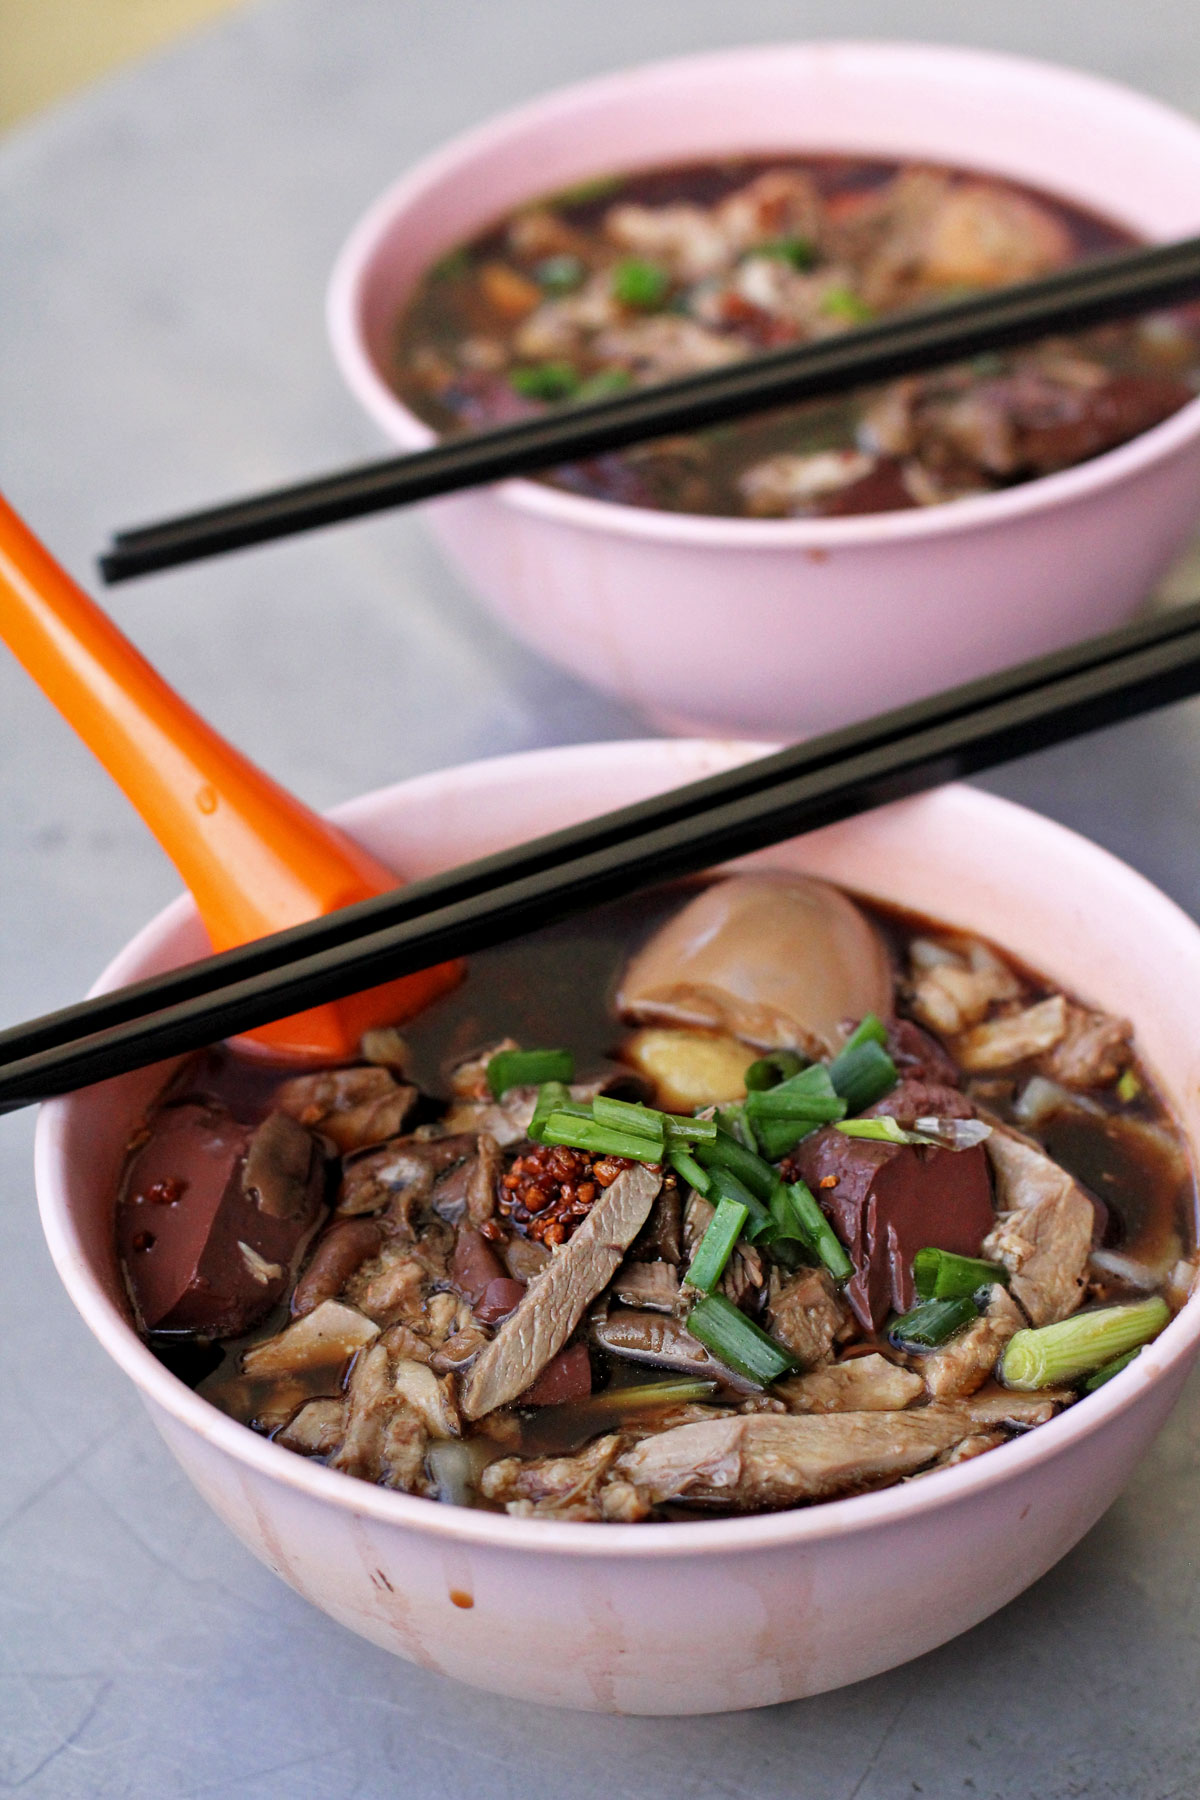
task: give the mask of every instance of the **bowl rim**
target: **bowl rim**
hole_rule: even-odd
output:
[[[651,61],[551,90],[467,129],[416,162],[387,187],[363,212],[335,258],[326,293],[326,323],[335,362],[352,394],[387,435],[411,451],[438,442],[438,434],[405,404],[384,379],[368,348],[362,322],[363,300],[375,253],[409,207],[450,177],[464,178],[499,145],[569,114],[575,105],[627,94],[629,85],[678,81],[723,66],[777,65],[779,58],[845,53],[877,60],[902,79],[906,68],[938,62],[947,70],[979,70],[1055,84],[1193,141],[1200,153],[1200,123],[1161,101],[1105,77],[1037,58],[964,46],[850,39],[784,40]],[[1115,447],[1074,466],[994,492],[915,509],[838,518],[761,519],[668,512],[570,493],[521,476],[494,484],[490,491],[514,509],[558,525],[650,541],[739,549],[837,549],[960,533],[1068,505],[1138,474],[1200,437],[1200,395],[1158,424]]]
[[[684,1522],[601,1524],[514,1517],[451,1505],[378,1487],[328,1468],[259,1436],[203,1399],[159,1362],[111,1299],[73,1237],[65,1150],[72,1095],[42,1105],[35,1135],[35,1183],[44,1232],[59,1275],[83,1321],[152,1407],[237,1463],[308,1498],[357,1516],[458,1544],[520,1553],[608,1559],[751,1553],[786,1543],[808,1543],[907,1521],[1021,1477],[1124,1414],[1153,1386],[1194,1355],[1200,1336],[1200,1287],[1158,1338],[1096,1394],[984,1456],[868,1494],[770,1513]],[[650,739],[547,748],[490,758],[381,787],[333,809],[330,815],[351,829],[402,792],[434,807],[449,783],[461,790],[465,772],[475,789],[536,775],[549,762],[598,774],[617,752],[659,762],[676,774],[679,754],[732,749],[718,741]],[[1143,876],[1090,840],[1027,808],[959,783],[896,804],[913,807],[931,799],[961,812],[963,829],[986,831],[988,821],[1019,815],[1045,832],[1067,840],[1158,909],[1163,930],[1200,940],[1200,927]],[[196,914],[189,896],[181,896],[149,920],[106,967],[89,992],[99,993],[135,978],[147,954],[164,945]],[[737,744],[735,756],[763,754],[778,746]]]

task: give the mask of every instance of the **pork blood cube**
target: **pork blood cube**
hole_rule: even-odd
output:
[[[789,1160],[788,1172],[805,1180],[829,1214],[856,1270],[847,1288],[847,1297],[863,1327],[879,1330],[891,1311],[906,1313],[915,1301],[911,1262],[919,1249],[930,1245],[975,1258],[995,1219],[987,1157],[982,1146],[960,1151],[929,1147],[901,1146],[852,1138],[826,1127],[800,1144]]]
[[[283,1114],[272,1114],[255,1129],[238,1121],[222,1106],[189,1100],[160,1113],[153,1136],[133,1155],[118,1212],[118,1247],[140,1317],[148,1330],[184,1330],[226,1337],[239,1335],[260,1320],[283,1297],[296,1253],[322,1211],[325,1171],[319,1146],[305,1128]]]

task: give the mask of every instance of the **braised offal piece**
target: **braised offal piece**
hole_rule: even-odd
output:
[[[503,1508],[517,1517],[617,1524],[805,1505],[951,1469],[1047,1422],[1119,1371],[1183,1301],[1193,1278],[1192,1180],[1186,1149],[1137,1059],[1130,1030],[976,940],[867,905],[812,879],[747,871],[626,903],[476,962],[457,992],[343,1069],[275,1072],[216,1052],[182,1073],[131,1153],[117,1212],[118,1247],[141,1322],[164,1357],[198,1343],[206,1399],[295,1454],[434,1503]]]

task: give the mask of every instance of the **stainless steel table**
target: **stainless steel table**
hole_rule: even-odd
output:
[[[936,1654],[854,1689],[766,1712],[679,1722],[561,1715],[477,1694],[388,1658],[309,1609],[236,1544],[177,1473],[124,1379],[100,1353],[58,1289],[34,1217],[28,1116],[0,1120],[0,1784],[33,1800],[449,1796],[734,1800],[735,1796],[847,1800],[1181,1797],[1200,1794],[1197,1383],[1127,1493],[1073,1555],[1004,1613]],[[603,0],[283,0],[251,9],[54,112],[0,145],[0,482],[82,577],[108,528],[366,454],[378,443],[332,373],[321,326],[323,278],[350,219],[394,172],[453,131],[547,86],[652,55],[803,32],[962,39],[1085,63],[1200,111],[1200,44],[1188,0],[1059,0],[1051,7],[880,0]],[[123,589],[110,602],[122,625],[222,729],[300,793],[321,804],[421,769],[538,743],[625,735],[641,727],[503,638],[439,564],[416,519],[396,515]],[[178,883],[124,803],[13,664],[0,653],[0,1019],[67,1002]],[[1200,715],[1195,706],[1011,768],[989,784],[1096,836],[1200,913]]]

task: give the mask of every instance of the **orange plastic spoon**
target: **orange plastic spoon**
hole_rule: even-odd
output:
[[[190,888],[215,950],[228,949],[396,887],[398,876],[255,767],[182,700],[51,555],[0,496],[0,636],[131,800]],[[259,1028],[250,1035],[258,1044],[278,1054],[337,1061],[354,1055],[364,1029],[409,1018],[462,976],[458,963],[434,968]]]

